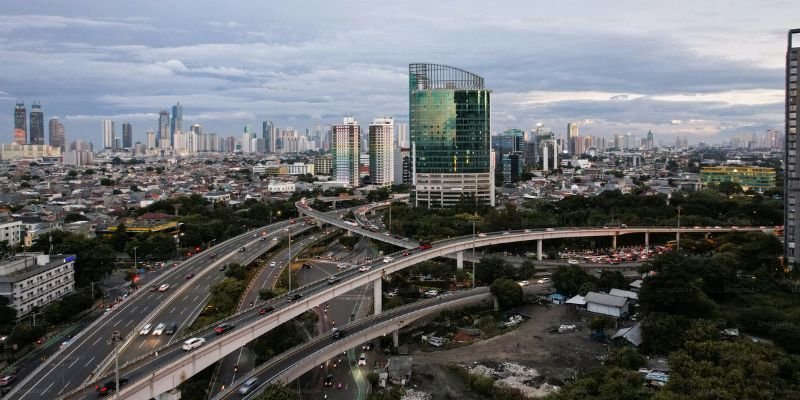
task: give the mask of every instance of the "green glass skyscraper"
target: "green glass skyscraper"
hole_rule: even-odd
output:
[[[490,140],[490,90],[485,89],[483,78],[463,70],[443,65],[429,64],[409,64],[409,126],[412,149],[414,190],[411,196],[416,206],[432,208],[448,207],[473,196],[477,202],[494,205],[493,161]]]

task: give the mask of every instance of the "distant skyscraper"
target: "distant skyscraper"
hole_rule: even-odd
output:
[[[494,205],[494,177],[490,143],[490,91],[485,88],[483,78],[463,70],[443,65],[429,64],[409,64],[409,129],[412,149],[414,190],[411,198],[417,206],[435,208],[452,206],[461,201],[464,195],[473,195],[478,202]]]
[[[168,148],[172,146],[170,135],[170,114],[165,110],[161,110],[159,113],[159,125],[157,141],[157,147],[163,149]]]
[[[617,148],[618,150],[622,150],[624,146],[625,139],[625,135],[614,135],[614,140],[613,147]]]
[[[393,158],[394,122],[392,117],[375,118],[369,128],[368,138],[369,140],[369,174],[372,185],[379,186],[390,186],[394,183]]]
[[[152,130],[148,130],[146,133],[146,148],[149,149],[153,149],[157,148],[157,140],[156,133]]]
[[[172,115],[170,129],[170,142],[174,148],[175,146],[175,136],[176,132],[182,132],[182,120],[183,122],[182,113],[182,107],[179,101],[177,104],[172,107]]]
[[[40,145],[45,144],[44,127],[44,116],[40,104],[37,102],[33,102],[30,114],[29,144],[38,144]]]
[[[114,147],[115,139],[116,139],[115,132],[114,121],[110,120],[103,120],[102,123],[103,145],[104,149],[111,149]]]
[[[654,148],[654,136],[651,130],[648,131],[646,142],[645,145],[645,150],[653,150]]]
[[[49,120],[49,145],[53,147],[59,147],[63,153],[66,150],[65,143],[65,137],[64,126],[57,118],[53,118]]]
[[[567,124],[568,144],[568,149],[571,156],[576,156],[582,154],[582,142],[580,139],[579,131],[579,127],[577,123],[572,122]]]
[[[18,101],[15,106],[14,117],[14,144],[27,144],[27,118],[25,105],[23,101]]]
[[[361,130],[356,120],[352,117],[345,117],[342,124],[331,126],[332,136],[333,170],[333,180],[345,182],[352,187],[359,187],[359,148],[360,144]]]
[[[129,149],[133,147],[132,136],[132,125],[128,122],[124,122],[122,126],[122,144],[123,148]]]
[[[266,120],[262,122],[262,137],[265,142],[265,149],[267,153],[273,153],[276,151],[275,144],[276,139],[275,136],[275,128],[272,121]]]
[[[410,142],[408,132],[408,123],[396,123],[396,129],[397,143],[398,147],[406,148],[410,147]]]
[[[800,60],[800,29],[793,29],[788,32],[788,42],[786,60],[786,76],[785,129],[785,158],[786,172],[784,176],[784,238],[785,260],[789,268],[793,268],[798,259],[800,248],[797,244],[800,234],[800,174],[798,173],[797,138],[798,121],[797,116],[797,108],[800,103],[800,94],[798,90],[798,64]]]

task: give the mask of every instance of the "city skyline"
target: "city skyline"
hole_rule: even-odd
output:
[[[305,27],[289,34],[263,27],[262,5],[185,7],[188,17],[200,12],[218,17],[198,27],[191,17],[175,21],[172,14],[140,16],[142,5],[113,7],[95,0],[81,5],[52,5],[46,15],[28,5],[13,4],[1,19],[0,53],[17,61],[0,67],[0,107],[8,111],[0,114],[2,143],[13,140],[13,109],[17,100],[41,102],[46,118],[59,117],[71,138],[101,143],[100,120],[131,121],[134,142],[145,142],[146,130],[159,131],[158,112],[179,103],[186,106],[185,126],[198,123],[221,136],[238,135],[244,125],[270,120],[277,127],[301,128],[336,123],[344,114],[368,121],[377,115],[393,115],[398,123],[408,121],[404,68],[410,63],[421,60],[474,69],[494,84],[492,124],[496,133],[508,128],[532,129],[538,121],[562,133],[567,122],[578,121],[583,135],[610,137],[630,131],[641,136],[651,129],[659,137],[688,136],[691,142],[715,142],[730,135],[782,128],[784,35],[793,20],[792,7],[767,7],[755,2],[736,2],[725,12],[710,5],[686,3],[685,7],[613,3],[538,7],[501,5],[480,22],[450,23],[463,20],[470,7],[458,11],[438,4],[428,13],[447,17],[431,18],[404,5],[383,5],[377,9],[366,9],[348,1],[333,10],[279,4],[268,21]],[[346,42],[353,53],[343,58],[334,44]],[[46,51],[54,63],[35,64],[38,52]],[[381,14],[380,27],[368,17]],[[570,31],[550,29],[569,25]],[[29,74],[38,79],[20,79]]]

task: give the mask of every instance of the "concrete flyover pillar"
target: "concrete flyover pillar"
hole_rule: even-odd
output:
[[[612,248],[615,249],[617,248],[617,236],[616,234],[612,236]]]
[[[543,258],[543,239],[538,239],[537,242],[537,260],[540,260],[540,262]]]
[[[645,247],[649,247],[649,232],[645,232],[644,235],[644,241]]]
[[[374,309],[374,314],[380,314],[382,311],[382,278],[377,278],[373,283],[373,287]]]
[[[346,231],[346,236],[349,237],[353,237],[353,231],[349,230]]]
[[[392,334],[393,342],[393,344],[395,348],[399,347],[399,330],[397,329],[395,329]]]
[[[459,251],[456,255],[457,261],[457,269],[459,270],[463,270],[463,251]]]

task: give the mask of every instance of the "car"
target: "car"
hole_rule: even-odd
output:
[[[159,336],[163,334],[166,327],[167,326],[163,323],[159,323],[153,330],[152,335],[154,335]]]
[[[714,226],[714,229],[721,229],[721,227],[719,226]]]
[[[98,394],[98,397],[103,397],[112,393],[116,392],[116,380],[112,380],[114,379],[108,381],[101,385],[96,386],[96,390]],[[129,381],[127,378],[119,378],[119,387],[121,388],[127,385]]]
[[[209,256],[210,259],[214,259],[217,255],[216,253],[211,253]]]
[[[147,324],[140,330],[139,334],[142,335],[148,335],[150,332],[152,328],[152,324]]]
[[[393,259],[394,258],[386,256],[388,257],[384,257],[383,262],[385,263],[389,263],[393,261]]]
[[[154,292],[158,290],[158,285],[152,285],[150,288],[150,292]]]
[[[278,264],[274,261],[270,262],[270,267],[274,267]]]
[[[0,380],[0,387],[4,387],[9,386],[16,381],[16,375],[12,374],[11,374],[1,377]]]
[[[259,386],[259,382],[258,378],[253,377],[248,379],[241,385],[237,391],[240,395],[245,395],[249,393]]]
[[[165,333],[168,335],[173,335],[177,332],[178,328],[178,324],[177,323],[173,323],[166,329]]]
[[[366,366],[367,362],[366,354],[365,353],[361,353],[361,354],[358,361],[358,366]]]
[[[273,241],[278,241],[278,238],[277,237],[273,237],[272,240]]]
[[[362,350],[367,351],[371,350],[373,346],[372,342],[368,342],[362,346]]]
[[[227,269],[227,265],[225,264],[221,265],[218,269],[220,271],[225,271]]]
[[[507,235],[511,232],[508,231],[504,231],[503,230],[502,235]]]
[[[579,263],[580,262],[576,259],[569,259],[568,262],[568,264],[573,265],[578,265]]]
[[[190,273],[186,275],[185,278],[186,280],[187,278],[187,280],[192,278],[194,277],[194,273]]]
[[[344,270],[348,269],[348,264],[343,263],[339,263],[337,266],[337,270],[341,271]]]
[[[435,297],[439,295],[439,291],[435,289],[431,289],[423,293],[423,296],[428,297]]]
[[[291,303],[300,299],[304,296],[301,295],[303,294],[297,293],[287,299],[287,303]]]
[[[183,343],[182,348],[185,351],[190,351],[204,344],[207,341],[203,338],[199,338],[195,337],[196,338],[191,338],[187,340]]]
[[[266,306],[268,307],[261,308],[259,312],[260,315],[264,315],[275,310],[275,307],[273,306]]]
[[[238,250],[241,254],[242,253],[246,251],[246,247],[243,247]]]
[[[262,237],[261,236],[260,241],[264,242],[262,241],[266,241],[266,237]]]
[[[484,233],[478,233],[478,235],[476,236],[480,237],[484,237],[488,236]]]
[[[325,377],[324,382],[324,386],[332,386],[333,384],[332,379],[333,381],[333,375],[331,374],[329,374]]]
[[[546,228],[546,230],[544,231],[549,232],[553,232],[554,230],[554,228]]]
[[[235,328],[235,325],[226,323],[218,326],[214,328],[214,330],[217,335],[223,334]]]
[[[345,337],[347,334],[348,333],[344,330],[340,330],[342,329],[333,331],[333,338],[335,339],[339,339]]]
[[[550,282],[550,278],[546,277],[544,278],[542,278],[537,281],[538,284],[543,284],[548,283]]]
[[[701,229],[701,227],[699,226],[694,226],[693,229]]]
[[[329,285],[330,284],[334,284],[337,283],[341,281],[341,277],[337,276],[330,276],[327,281]]]
[[[163,292],[167,291],[170,287],[170,285],[168,284],[162,284],[158,289],[158,291]]]
[[[371,268],[371,266],[367,265],[362,265],[364,266],[360,266],[358,270],[360,272],[366,272],[370,270]]]
[[[523,287],[531,285],[530,284],[530,282],[526,280],[525,280],[518,282],[519,285]]]
[[[524,229],[524,233],[531,233],[531,230],[529,229]]]

